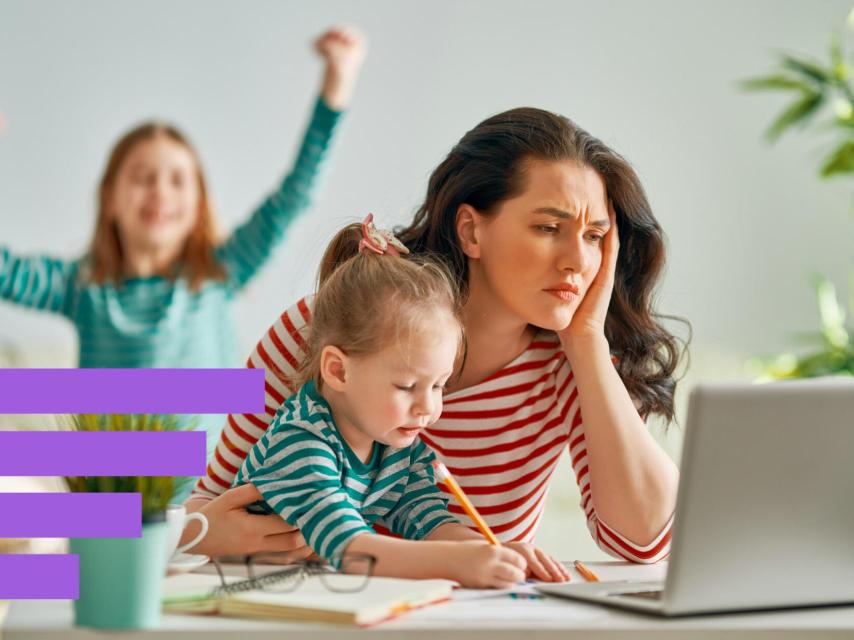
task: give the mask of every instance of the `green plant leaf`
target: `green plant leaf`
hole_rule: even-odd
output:
[[[827,124],[827,128],[832,128],[835,126],[848,126],[854,116],[854,106],[848,98],[841,97],[843,98],[836,98],[832,101],[832,105],[835,116],[835,121],[832,121]]]
[[[844,62],[844,57],[842,52],[840,39],[838,34],[834,33],[829,36],[830,48],[829,46],[831,63],[834,66]]]
[[[823,93],[811,92],[805,92],[801,98],[790,105],[772,124],[766,133],[768,140],[772,142],[776,141],[784,131],[797,123],[808,119],[821,105],[824,98]]]
[[[836,33],[830,35],[830,53],[831,67],[833,78],[836,82],[841,83],[847,80],[850,74],[850,70],[844,59],[844,54],[842,50],[840,39]]]
[[[831,82],[832,74],[827,70],[815,63],[801,59],[796,58],[790,55],[784,55],[782,58],[782,66],[818,84],[823,85]]]
[[[837,113],[837,116],[833,122],[829,123],[826,128],[830,130],[835,129],[841,129],[845,130],[854,129],[854,111],[851,116],[846,118],[844,117],[840,117]]]
[[[799,359],[797,368],[798,372],[798,377],[814,377],[830,375],[837,375],[848,371],[847,367],[849,360],[849,354],[844,351],[824,351],[805,356]]]
[[[840,174],[845,174],[854,173],[854,140],[849,140],[839,145],[825,161],[820,170],[820,175],[825,178]]]
[[[813,279],[817,297],[822,327],[822,331],[829,346],[836,349],[848,349],[850,345],[848,333],[844,325],[845,319],[845,311],[839,304],[834,285],[822,275],[814,275]]]
[[[748,79],[739,82],[738,85],[742,90],[747,91],[782,90],[797,90],[803,92],[808,92],[814,90],[811,85],[799,79],[780,74]]]
[[[164,511],[179,488],[187,483],[189,479],[166,476],[146,477],[67,477],[66,481],[71,492],[137,492],[141,494],[143,515]],[[148,431],[155,432],[183,430],[189,428],[194,428],[193,424],[185,425],[176,416],[153,414],[135,414],[131,415],[109,414],[87,414],[72,416],[71,420],[75,428],[82,431]]]
[[[787,336],[788,340],[794,344],[799,345],[811,345],[813,346],[825,344],[825,335],[820,331],[812,331],[808,332],[793,332]]]

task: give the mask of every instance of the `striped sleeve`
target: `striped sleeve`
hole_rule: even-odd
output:
[[[249,482],[255,486],[269,506],[289,524],[299,529],[309,545],[319,556],[335,564],[353,538],[364,533],[373,533],[349,498],[341,482],[341,472],[335,455],[329,444],[317,435],[297,424],[288,423],[278,425],[273,433],[267,435],[251,450],[237,479],[238,482]]]
[[[409,458],[409,477],[402,496],[397,504],[383,519],[383,524],[394,534],[407,539],[416,540],[424,539],[437,527],[443,524],[460,522],[447,510],[448,501],[436,485],[432,465],[435,455],[422,441],[416,440]]]
[[[670,550],[671,531],[673,520],[672,516],[653,541],[645,545],[639,545],[633,542],[602,521],[596,512],[590,484],[587,451],[580,408],[577,406],[571,425],[569,441],[569,451],[576,480],[581,496],[581,506],[585,513],[588,530],[596,543],[603,551],[616,558],[637,563],[651,564],[666,558]]]
[[[6,247],[0,247],[0,298],[24,306],[57,313],[64,313],[71,298],[77,268],[76,263],[43,256],[14,256]]]
[[[213,454],[208,462],[206,474],[198,480],[190,499],[213,499],[231,487],[235,475],[252,447],[264,435],[281,404],[295,391],[290,380],[296,373],[307,350],[306,335],[310,326],[312,298],[308,297],[300,300],[285,311],[268,330],[258,343],[246,363],[247,368],[262,368],[265,374],[265,412],[260,414],[229,414]]]
[[[319,97],[293,167],[278,189],[266,199],[244,224],[237,228],[227,241],[217,251],[217,258],[226,268],[230,282],[235,289],[243,287],[268,260],[276,246],[283,238],[286,230],[296,217],[307,210],[312,205],[337,126],[342,114],[329,108]]]
[[[588,528],[601,549],[615,557],[637,563],[652,564],[664,559],[668,556],[670,551],[671,533],[673,522],[673,515],[652,542],[646,545],[638,545],[608,526],[594,514],[593,518],[588,518]]]

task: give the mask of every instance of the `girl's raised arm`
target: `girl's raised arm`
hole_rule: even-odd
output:
[[[321,93],[315,104],[311,119],[292,168],[277,190],[269,196],[245,223],[241,225],[217,251],[217,257],[226,268],[230,282],[235,289],[241,289],[263,266],[284,237],[287,229],[294,220],[310,208],[318,191],[342,113],[349,105],[365,52],[364,39],[357,30],[349,28],[336,28],[323,34],[314,42],[315,49],[325,62]]]
[[[73,296],[74,285],[78,268],[78,263],[45,256],[18,256],[0,245],[0,298],[23,306],[67,315]]]

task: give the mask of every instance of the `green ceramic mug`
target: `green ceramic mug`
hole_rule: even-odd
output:
[[[80,570],[80,598],[74,602],[75,624],[104,629],[131,629],[152,628],[158,626],[161,614],[162,584],[165,571],[168,528],[164,514],[144,518],[141,538],[109,538],[71,539],[70,552],[79,556]]]

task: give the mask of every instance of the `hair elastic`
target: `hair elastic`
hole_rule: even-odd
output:
[[[359,254],[367,250],[380,255],[388,254],[398,256],[402,254],[408,254],[409,250],[404,244],[397,239],[391,231],[379,229],[374,225],[373,218],[373,214],[369,213],[366,217],[361,226],[362,238],[359,244]]]

